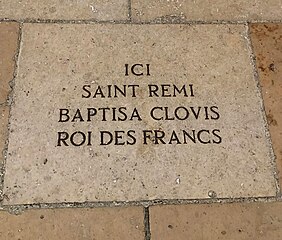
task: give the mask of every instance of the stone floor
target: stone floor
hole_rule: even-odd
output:
[[[48,239],[123,240],[187,240],[241,239],[248,240],[277,240],[282,238],[282,109],[282,0],[234,1],[214,0],[212,4],[206,0],[146,0],[68,1],[64,0],[36,1],[0,1],[0,234],[0,240]]]

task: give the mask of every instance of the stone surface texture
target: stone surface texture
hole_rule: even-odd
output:
[[[276,157],[277,167],[278,167],[280,184],[282,184],[282,144],[281,146],[282,138],[282,110],[281,106],[282,102],[282,77],[281,79],[282,71],[282,24],[253,24],[251,27],[251,35],[256,57],[263,97],[265,104],[265,108],[273,145]]]
[[[14,59],[16,52],[18,39],[19,25],[16,23],[0,23],[0,78],[0,104],[4,104],[7,100],[7,97],[10,90],[9,83],[12,80],[14,71],[15,63]]]
[[[1,165],[4,161],[4,153],[3,153],[7,139],[8,135],[8,123],[9,111],[9,107],[7,106],[0,106],[0,163]]]
[[[0,18],[5,18],[18,20],[21,19],[37,19],[78,20],[98,20],[102,21],[117,20],[126,20],[128,17],[128,0],[76,0],[72,1],[66,0],[48,0],[50,1],[40,0],[36,1],[32,0],[27,0],[23,1],[13,0],[6,1],[4,0],[0,0]]]
[[[220,20],[229,21],[262,20],[280,20],[282,13],[282,4],[281,0],[271,0],[267,1],[263,0],[252,1],[236,0],[215,0],[211,1],[207,0],[148,0],[143,1],[132,0],[132,16],[134,21],[150,21],[155,20],[176,21],[215,21]]]
[[[131,207],[129,208],[108,208],[86,209],[57,209],[35,210],[30,210],[23,212],[19,215],[12,215],[7,212],[0,212],[0,220],[1,224],[0,233],[0,239],[6,240],[31,239],[49,240],[52,239],[57,240],[61,239],[68,240],[72,240],[76,239],[83,240],[97,239],[110,240],[114,239],[121,240],[144,240],[143,207]]]
[[[150,199],[180,199],[209,198],[208,192],[213,191],[212,197],[225,198],[229,197],[274,196],[276,192],[273,170],[269,153],[270,149],[266,136],[259,92],[253,73],[245,26],[223,25],[200,25],[196,26],[182,25],[111,25],[25,24],[23,28],[22,48],[14,95],[15,103],[12,107],[10,137],[5,179],[5,204],[13,204],[47,202],[119,201]],[[220,129],[222,144],[196,144],[189,140],[187,144],[155,144],[154,135],[146,146],[142,143],[142,130],[163,130],[166,134],[165,142],[168,143],[173,130],[181,137],[183,129],[190,132],[194,131]],[[103,121],[100,113],[88,121],[59,122],[59,108],[68,108],[73,119],[76,108],[80,108],[84,119],[86,119],[86,108],[117,107],[125,106],[129,115],[135,106],[144,120],[111,121],[112,115]],[[99,85],[105,86],[111,84],[139,84],[135,98],[130,97],[108,98],[82,98],[86,93],[81,89],[85,84],[90,85],[93,90]],[[150,111],[155,106],[166,106],[172,111],[178,106],[201,108],[200,117],[196,120],[191,111],[189,119],[185,121],[154,120],[148,116]],[[194,85],[194,97],[184,97],[179,94],[176,98],[148,97],[147,84],[174,84],[180,86],[188,83]],[[121,130],[126,131],[134,129],[137,141],[135,145],[117,145],[99,146],[100,130]],[[92,146],[57,146],[58,131],[66,131],[72,133],[77,131],[92,132]],[[124,67],[126,63],[151,63],[151,76],[124,76]],[[221,117],[217,120],[205,120],[203,108],[216,105]],[[204,137],[206,142],[213,137],[206,133]]]
[[[213,239],[224,240],[226,239],[231,240],[252,240],[281,239],[282,235],[282,203],[252,203],[250,204],[222,204],[200,205],[164,206],[150,207],[151,240],[184,240],[189,239],[194,240],[198,240],[202,239],[207,240],[215,240]]]

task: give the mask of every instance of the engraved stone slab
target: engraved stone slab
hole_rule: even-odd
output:
[[[5,204],[49,202],[122,201],[152,199],[188,199],[220,197],[274,196],[276,191],[270,149],[266,133],[261,101],[251,62],[246,38],[247,30],[244,26],[224,25],[200,25],[196,26],[182,25],[111,25],[25,24],[23,28],[22,45],[14,93],[14,103],[12,107],[10,133],[5,180]]]

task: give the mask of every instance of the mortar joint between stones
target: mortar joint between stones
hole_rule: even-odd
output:
[[[122,201],[90,202],[75,202],[53,203],[44,203],[24,204],[20,204],[8,205],[0,206],[0,210],[7,211],[11,213],[17,214],[22,211],[34,209],[54,209],[77,208],[100,208],[123,207],[139,207],[148,208],[153,206],[172,205],[178,206],[176,205],[205,204],[234,204],[239,203],[243,204],[256,203],[267,203],[282,202],[282,198],[274,196],[267,197],[260,197],[230,198],[200,199],[159,199],[151,200],[129,201]]]
[[[276,24],[282,23],[282,20],[211,20],[207,21],[199,20],[180,20],[177,18],[172,18],[175,16],[167,16],[159,17],[155,19],[147,21],[135,21],[132,17],[132,12],[131,1],[129,0],[128,3],[128,19],[122,20],[112,20],[82,19],[71,19],[67,20],[59,19],[50,19],[28,18],[14,19],[4,18],[0,18],[0,22],[16,22],[22,24],[28,23],[57,24],[126,24],[139,25],[162,24],[171,24],[175,25],[179,24],[194,25],[228,25],[226,24],[234,25],[251,24],[258,23],[262,24],[271,23],[278,23]]]
[[[151,236],[150,223],[150,212],[149,207],[144,207],[144,226],[145,230],[144,228],[145,234],[145,240],[151,240]]]
[[[132,5],[131,0],[128,0],[128,17],[130,24],[132,21]]]

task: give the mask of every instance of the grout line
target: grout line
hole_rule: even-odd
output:
[[[22,38],[22,29],[23,25],[24,24],[20,23],[18,33],[17,49],[14,58],[15,63],[13,77],[11,81],[9,82],[11,90],[10,91],[8,96],[7,101],[9,108],[9,115],[8,120],[9,118],[8,129],[8,135],[5,144],[4,151],[3,149],[4,160],[3,165],[0,171],[0,206],[1,206],[5,196],[4,193],[4,179],[5,175],[6,163],[8,149],[10,129],[11,109],[11,108],[13,104],[13,99],[15,83],[15,77],[16,79],[19,63],[19,58],[21,50]]]
[[[269,127],[267,120],[265,107],[263,98],[262,89],[260,83],[260,79],[259,74],[257,69],[256,56],[254,50],[254,49],[251,38],[250,29],[250,27],[247,23],[246,28],[246,37],[250,55],[251,61],[252,66],[254,74],[254,79],[255,79],[260,100],[260,107],[262,112],[264,125],[265,133],[266,136],[269,153],[268,153],[271,159],[272,170],[275,181],[276,191],[277,198],[281,196],[281,190],[279,182],[278,171],[276,163],[276,157],[274,151],[271,137]]]
[[[149,207],[144,207],[144,220],[145,236],[145,240],[151,240],[150,222],[150,218]]]
[[[55,19],[40,19],[32,18],[16,19],[0,18],[0,22],[7,22],[30,23],[35,23],[56,24],[54,23],[61,24],[128,24],[137,25],[160,24],[177,24],[200,25],[204,25],[202,24],[211,25],[216,24],[221,25],[221,24],[225,25],[230,24],[236,25],[241,24],[254,24],[259,23],[257,24],[270,23],[278,23],[276,24],[282,23],[282,20],[213,20],[209,21],[193,20],[183,20],[176,16],[168,16],[157,18],[153,20],[149,21],[132,21],[132,17],[131,0],[128,0],[128,10],[129,20],[107,20],[87,19],[71,19],[67,20]]]
[[[131,0],[128,0],[128,13],[129,21],[132,22],[132,5]]]
[[[158,205],[177,205],[200,204],[214,204],[218,203],[222,204],[241,203],[254,203],[259,202],[263,203],[282,202],[282,198],[277,197],[273,196],[271,197],[257,197],[235,198],[229,198],[207,199],[159,199],[151,200],[129,201],[104,201],[96,202],[76,202],[54,203],[44,203],[26,204],[4,205],[0,208],[0,210],[8,211],[12,213],[17,213],[15,212],[33,209],[51,209],[74,208],[92,208],[115,207],[126,207],[141,206],[146,207]]]
[[[73,19],[68,20],[50,19],[38,19],[34,18],[18,19],[9,19],[3,18],[5,19],[0,19],[0,22],[16,22],[25,24],[27,23],[31,23],[38,24],[36,23],[49,24],[127,24],[131,22],[127,19],[123,20],[103,20],[91,19],[83,20],[85,19],[81,19],[71,20]]]
[[[4,162],[0,164],[0,208],[2,205],[3,198],[4,178],[4,173],[5,171]],[[0,152],[0,154],[4,156],[4,150]]]

